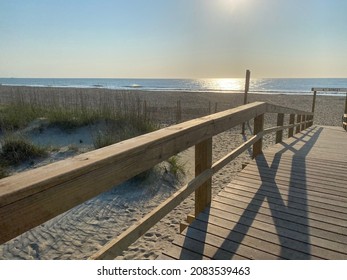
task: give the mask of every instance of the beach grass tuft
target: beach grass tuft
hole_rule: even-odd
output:
[[[169,170],[168,171],[174,175],[176,177],[185,176],[186,174],[185,167],[185,163],[182,163],[179,157],[180,156],[176,156],[178,155],[170,157],[167,161],[169,168]]]
[[[1,147],[1,151],[0,155],[1,163],[7,165],[16,165],[26,161],[41,157],[47,156],[47,151],[43,148],[35,145],[23,137],[23,136],[12,134],[4,136],[2,140]]]

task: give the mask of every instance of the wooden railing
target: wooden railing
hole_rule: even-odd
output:
[[[195,146],[196,177],[189,183],[116,238],[108,243],[98,252],[91,256],[91,259],[110,259],[119,254],[190,195],[195,191],[195,216],[211,203],[211,177],[228,163],[253,145],[253,157],[262,152],[262,138],[265,134],[276,132],[276,142],[282,142],[283,130],[288,129],[288,137],[312,125],[314,113],[301,111],[261,102],[256,102],[246,105],[182,123],[131,139],[68,159],[9,177],[0,180],[0,244],[1,244],[36,226],[109,189],[113,186],[125,181],[150,168],[176,154],[185,150],[191,146]],[[212,137],[220,133],[243,123],[254,118],[254,135],[239,147],[212,165]],[[278,113],[277,126],[270,128],[264,129],[264,117],[265,113]],[[289,124],[284,125],[284,114],[289,114]]]
[[[344,114],[343,116],[342,125],[343,123],[343,127],[347,132],[347,114]]]

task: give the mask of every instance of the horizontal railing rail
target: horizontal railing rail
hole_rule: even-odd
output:
[[[182,123],[131,139],[68,159],[9,177],[0,180],[0,244],[5,242],[34,227],[109,189],[113,186],[123,182],[150,168],[176,154],[194,146],[196,155],[196,176],[190,183],[183,187],[142,219],[107,244],[98,252],[91,257],[92,259],[113,258],[119,254],[187,197],[195,191],[196,195],[195,214],[201,211],[211,202],[211,176],[237,156],[245,151],[253,145],[253,157],[261,152],[262,138],[265,134],[276,132],[276,142],[281,142],[283,129],[288,129],[288,136],[292,136],[294,132],[298,132],[313,124],[313,113],[288,108],[261,102],[255,102],[246,105]],[[254,136],[245,142],[241,146],[212,165],[212,137],[220,133],[243,123],[254,118]],[[264,113],[278,113],[277,126],[264,130]],[[283,124],[284,114],[290,114],[288,126]]]

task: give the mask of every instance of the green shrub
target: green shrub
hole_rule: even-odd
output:
[[[16,165],[21,163],[25,161],[40,157],[43,157],[47,155],[47,151],[44,149],[33,144],[29,141],[25,139],[21,136],[15,135],[6,135],[2,140],[2,146],[0,155],[1,161],[6,164],[12,165]]]

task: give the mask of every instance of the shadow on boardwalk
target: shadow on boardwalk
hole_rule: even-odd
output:
[[[243,211],[239,218],[224,236],[224,240],[211,258],[216,259],[237,258],[238,250],[245,238],[256,217],[259,213],[264,202],[268,203],[273,225],[275,226],[276,231],[276,235],[280,245],[280,251],[274,252],[270,258],[289,259],[311,259],[310,234],[308,220],[308,198],[306,184],[306,165],[305,158],[317,140],[323,128],[316,129],[311,128],[304,131],[298,136],[294,136],[295,141],[290,144],[280,143],[284,147],[275,153],[270,161],[262,154],[255,158],[255,162],[259,171],[260,179],[260,186]],[[195,257],[204,254],[206,237],[209,235],[208,222],[209,218],[205,214],[209,214],[210,208],[200,215],[205,217],[205,223],[201,222],[204,218],[200,216],[187,230],[185,243],[191,242],[191,238],[196,238],[201,242],[194,246],[195,253],[199,253]],[[289,198],[283,199],[280,188],[275,180],[282,157],[283,153],[291,150],[293,154],[290,164],[291,168],[289,178],[289,188],[286,195]],[[251,255],[242,257],[251,258],[269,258],[269,254],[260,252],[260,254]],[[298,151],[294,146],[299,143],[299,147]],[[270,234],[270,240],[265,240],[272,242]],[[182,253],[181,258],[185,258]],[[298,181],[298,173],[300,177]]]

